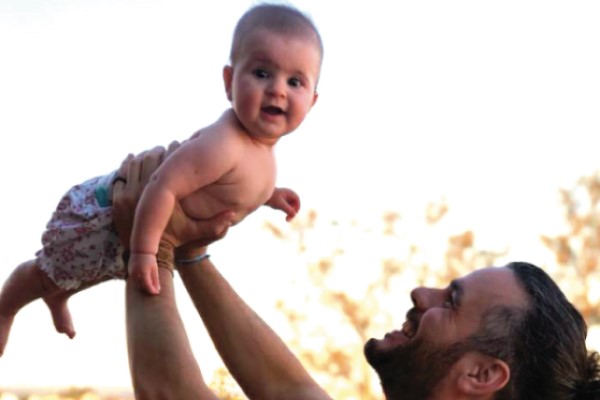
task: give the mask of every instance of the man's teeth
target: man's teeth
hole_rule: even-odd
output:
[[[403,325],[402,330],[403,334],[409,338],[410,340],[415,334],[414,328],[413,326],[410,322],[406,321]]]

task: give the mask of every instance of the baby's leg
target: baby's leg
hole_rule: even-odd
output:
[[[0,293],[0,355],[2,355],[7,342],[11,327],[16,313],[24,306],[34,300],[57,293],[61,290],[41,271],[33,259],[18,266],[11,274],[6,281]]]
[[[75,336],[75,332],[70,312],[67,305],[68,298],[76,292],[67,291],[63,291],[52,295],[46,296],[43,299],[50,310],[55,328],[57,332],[66,334],[71,339]]]
[[[70,312],[67,305],[68,300],[72,295],[97,284],[107,280],[109,278],[105,278],[93,282],[82,284],[78,289],[66,291],[61,289],[43,297],[44,301],[50,310],[56,330],[60,333],[64,333],[72,339],[76,333],[74,329]],[[45,277],[49,285],[56,286],[49,278]]]

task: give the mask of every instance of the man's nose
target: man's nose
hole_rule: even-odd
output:
[[[433,307],[441,306],[443,303],[443,291],[439,289],[436,289],[421,287],[411,290],[411,299],[416,309],[423,311]]]

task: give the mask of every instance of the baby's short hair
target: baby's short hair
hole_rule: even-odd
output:
[[[288,35],[301,36],[313,41],[318,48],[321,60],[323,57],[323,44],[319,33],[315,25],[309,17],[291,5],[279,4],[262,3],[251,8],[242,16],[238,22],[234,31],[232,44],[230,54],[230,61],[232,65],[236,63],[242,49],[245,40],[253,30],[262,27],[280,34]]]

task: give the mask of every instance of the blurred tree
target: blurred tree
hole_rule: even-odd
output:
[[[554,275],[576,306],[582,313],[590,325],[600,323],[600,171],[591,175],[580,178],[573,188],[560,190],[561,202],[567,228],[565,233],[554,236],[541,236],[542,242],[554,253],[557,263],[560,267]]]
[[[371,337],[381,337],[383,333],[401,325],[405,317],[396,310],[409,308],[408,295],[411,288],[418,285],[439,286],[480,267],[494,264],[495,260],[507,254],[508,250],[483,250],[477,247],[475,233],[471,230],[451,231],[443,224],[449,211],[447,203],[442,201],[427,204],[421,226],[408,225],[399,212],[384,212],[377,228],[357,221],[341,221],[319,218],[316,211],[312,210],[296,218],[292,224],[280,225],[266,222],[265,226],[277,239],[296,247],[301,271],[291,271],[291,283],[298,290],[287,290],[284,298],[276,302],[290,329],[287,341],[318,381],[335,398],[369,400],[379,400],[383,398],[375,375],[365,361],[362,353],[364,343]],[[552,275],[591,325],[600,323],[600,172],[582,178],[570,189],[561,189],[560,194],[567,232],[554,236],[541,235],[542,243],[554,254],[558,268],[552,270]]]
[[[369,400],[383,399],[376,377],[362,355],[364,343],[372,336],[381,337],[384,333],[401,325],[404,320],[398,309],[408,310],[410,289],[419,285],[445,285],[452,279],[479,267],[493,264],[494,260],[506,252],[476,250],[474,232],[466,230],[457,234],[448,233],[440,223],[449,210],[446,202],[428,204],[420,227],[407,227],[399,213],[385,212],[377,228],[356,222],[326,221],[319,219],[315,210],[298,217],[284,228],[268,222],[264,225],[278,239],[293,244],[306,266],[293,280],[298,290],[288,290],[284,299],[278,301],[277,308],[283,313],[291,330],[289,345],[333,398]]]
[[[224,368],[219,368],[214,371],[212,379],[209,386],[220,400],[242,400],[246,398],[236,382],[232,377],[228,370]]]

